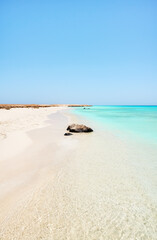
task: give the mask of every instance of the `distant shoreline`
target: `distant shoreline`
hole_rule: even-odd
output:
[[[89,107],[93,105],[86,105],[82,104],[84,105],[76,104],[0,104],[0,109],[4,109],[9,110],[12,108],[37,108],[52,107]]]

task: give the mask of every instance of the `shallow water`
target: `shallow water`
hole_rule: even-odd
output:
[[[152,143],[157,144],[157,106],[92,106],[94,107],[86,108],[76,108],[74,109],[74,113],[79,115],[84,116],[89,119],[91,119],[99,123],[102,127],[115,131],[120,135],[124,137],[125,136],[139,140],[139,139],[142,140],[149,141]]]
[[[157,201],[157,106],[94,106],[89,108],[75,108],[72,112],[85,119],[89,120],[93,127],[98,126],[100,131],[101,129],[102,135],[107,133],[105,132],[108,131],[121,140],[127,145],[127,149],[128,153],[127,162],[131,161],[131,165],[134,165],[136,171],[138,176],[141,180],[142,183],[146,186],[149,191],[155,198]]]
[[[153,239],[157,238],[157,217],[156,215],[152,221],[153,213],[157,214],[157,106],[94,106],[90,108],[77,108],[72,111],[80,117],[88,124],[91,124],[95,131],[101,133],[101,138],[98,139],[99,145],[101,145],[103,149],[99,149],[97,156],[93,157],[93,161],[99,163],[100,154],[102,154],[102,167],[104,174],[109,173],[108,179],[109,179],[110,190],[114,196],[112,199],[109,197],[111,201],[115,198],[120,204],[124,211],[117,218],[117,220],[112,220],[112,215],[109,221],[113,221],[115,225],[119,225],[118,221],[121,222],[121,218],[127,218],[129,222],[123,222],[124,231],[121,237],[117,235],[117,239],[144,239]],[[125,203],[121,201],[121,198],[125,197],[125,191],[127,195],[127,199]],[[118,185],[119,185],[119,190],[117,190],[118,186],[114,187],[114,179],[115,177]],[[115,239],[113,233],[109,233],[108,237]],[[137,225],[136,225],[135,229],[133,225],[133,218]],[[114,172],[115,164],[117,168],[117,173]],[[149,221],[150,226],[146,226],[146,221]],[[149,213],[150,220],[145,216]],[[108,138],[108,142],[106,142],[102,139]],[[105,157],[106,152],[110,151],[110,153]],[[112,145],[110,144],[114,141],[118,141]],[[109,165],[105,163],[110,160]],[[106,191],[106,197],[108,197],[108,193]],[[128,203],[128,207],[124,205]],[[98,151],[95,148],[94,151]],[[128,213],[128,208],[130,209]]]

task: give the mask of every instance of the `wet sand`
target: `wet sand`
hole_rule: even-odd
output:
[[[103,240],[157,240],[157,213],[156,204],[154,200],[141,183],[135,167],[131,163],[132,154],[126,143],[112,133],[108,132],[101,132],[96,126],[92,125],[95,131],[90,134],[78,134],[68,137],[64,137],[63,134],[68,123],[81,121],[65,110],[62,112],[58,112],[52,115],[48,126],[27,132],[27,137],[31,140],[31,144],[21,153],[8,160],[3,163],[1,173],[3,177],[1,181],[1,191],[0,234],[0,239],[4,240],[19,239],[41,239],[46,240],[87,239],[91,240],[98,239]],[[15,164],[10,165],[11,161]]]

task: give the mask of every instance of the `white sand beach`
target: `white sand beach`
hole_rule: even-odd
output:
[[[156,204],[153,198],[148,193],[140,182],[139,177],[133,165],[130,164],[131,156],[127,144],[110,132],[102,133],[96,126],[92,125],[94,132],[90,134],[77,134],[67,137],[63,136],[68,123],[83,121],[70,114],[68,109],[64,108],[43,108],[38,109],[22,109],[0,110],[0,131],[3,138],[0,142],[0,228],[0,240],[36,240],[40,239],[45,240],[95,240],[157,240],[157,213]]]
[[[65,153],[69,146],[67,140],[64,145],[64,138],[63,134],[68,123],[67,119],[62,115],[58,113],[64,109],[63,107],[57,108],[53,107],[51,108],[29,109],[22,108],[7,110],[0,110],[0,130],[1,134],[0,147],[0,206],[1,204],[0,213],[0,239],[3,235],[3,231],[6,227],[12,217],[14,218],[15,213],[20,206],[23,208],[30,200],[30,196],[35,190],[35,188],[40,189],[41,185],[46,181],[49,171],[52,172],[48,165],[55,164],[55,161],[58,148],[60,153],[60,154]],[[47,117],[51,114],[56,114],[52,121]],[[13,239],[11,234],[10,236],[4,237],[4,239]],[[72,148],[74,144],[70,144]],[[15,232],[15,240],[17,232]],[[53,177],[52,173],[50,177]]]

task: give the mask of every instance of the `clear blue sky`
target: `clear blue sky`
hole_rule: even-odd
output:
[[[77,1],[63,0],[27,0],[23,1],[5,0],[0,0],[0,103],[74,103],[105,104],[157,104],[157,0],[81,0]]]

